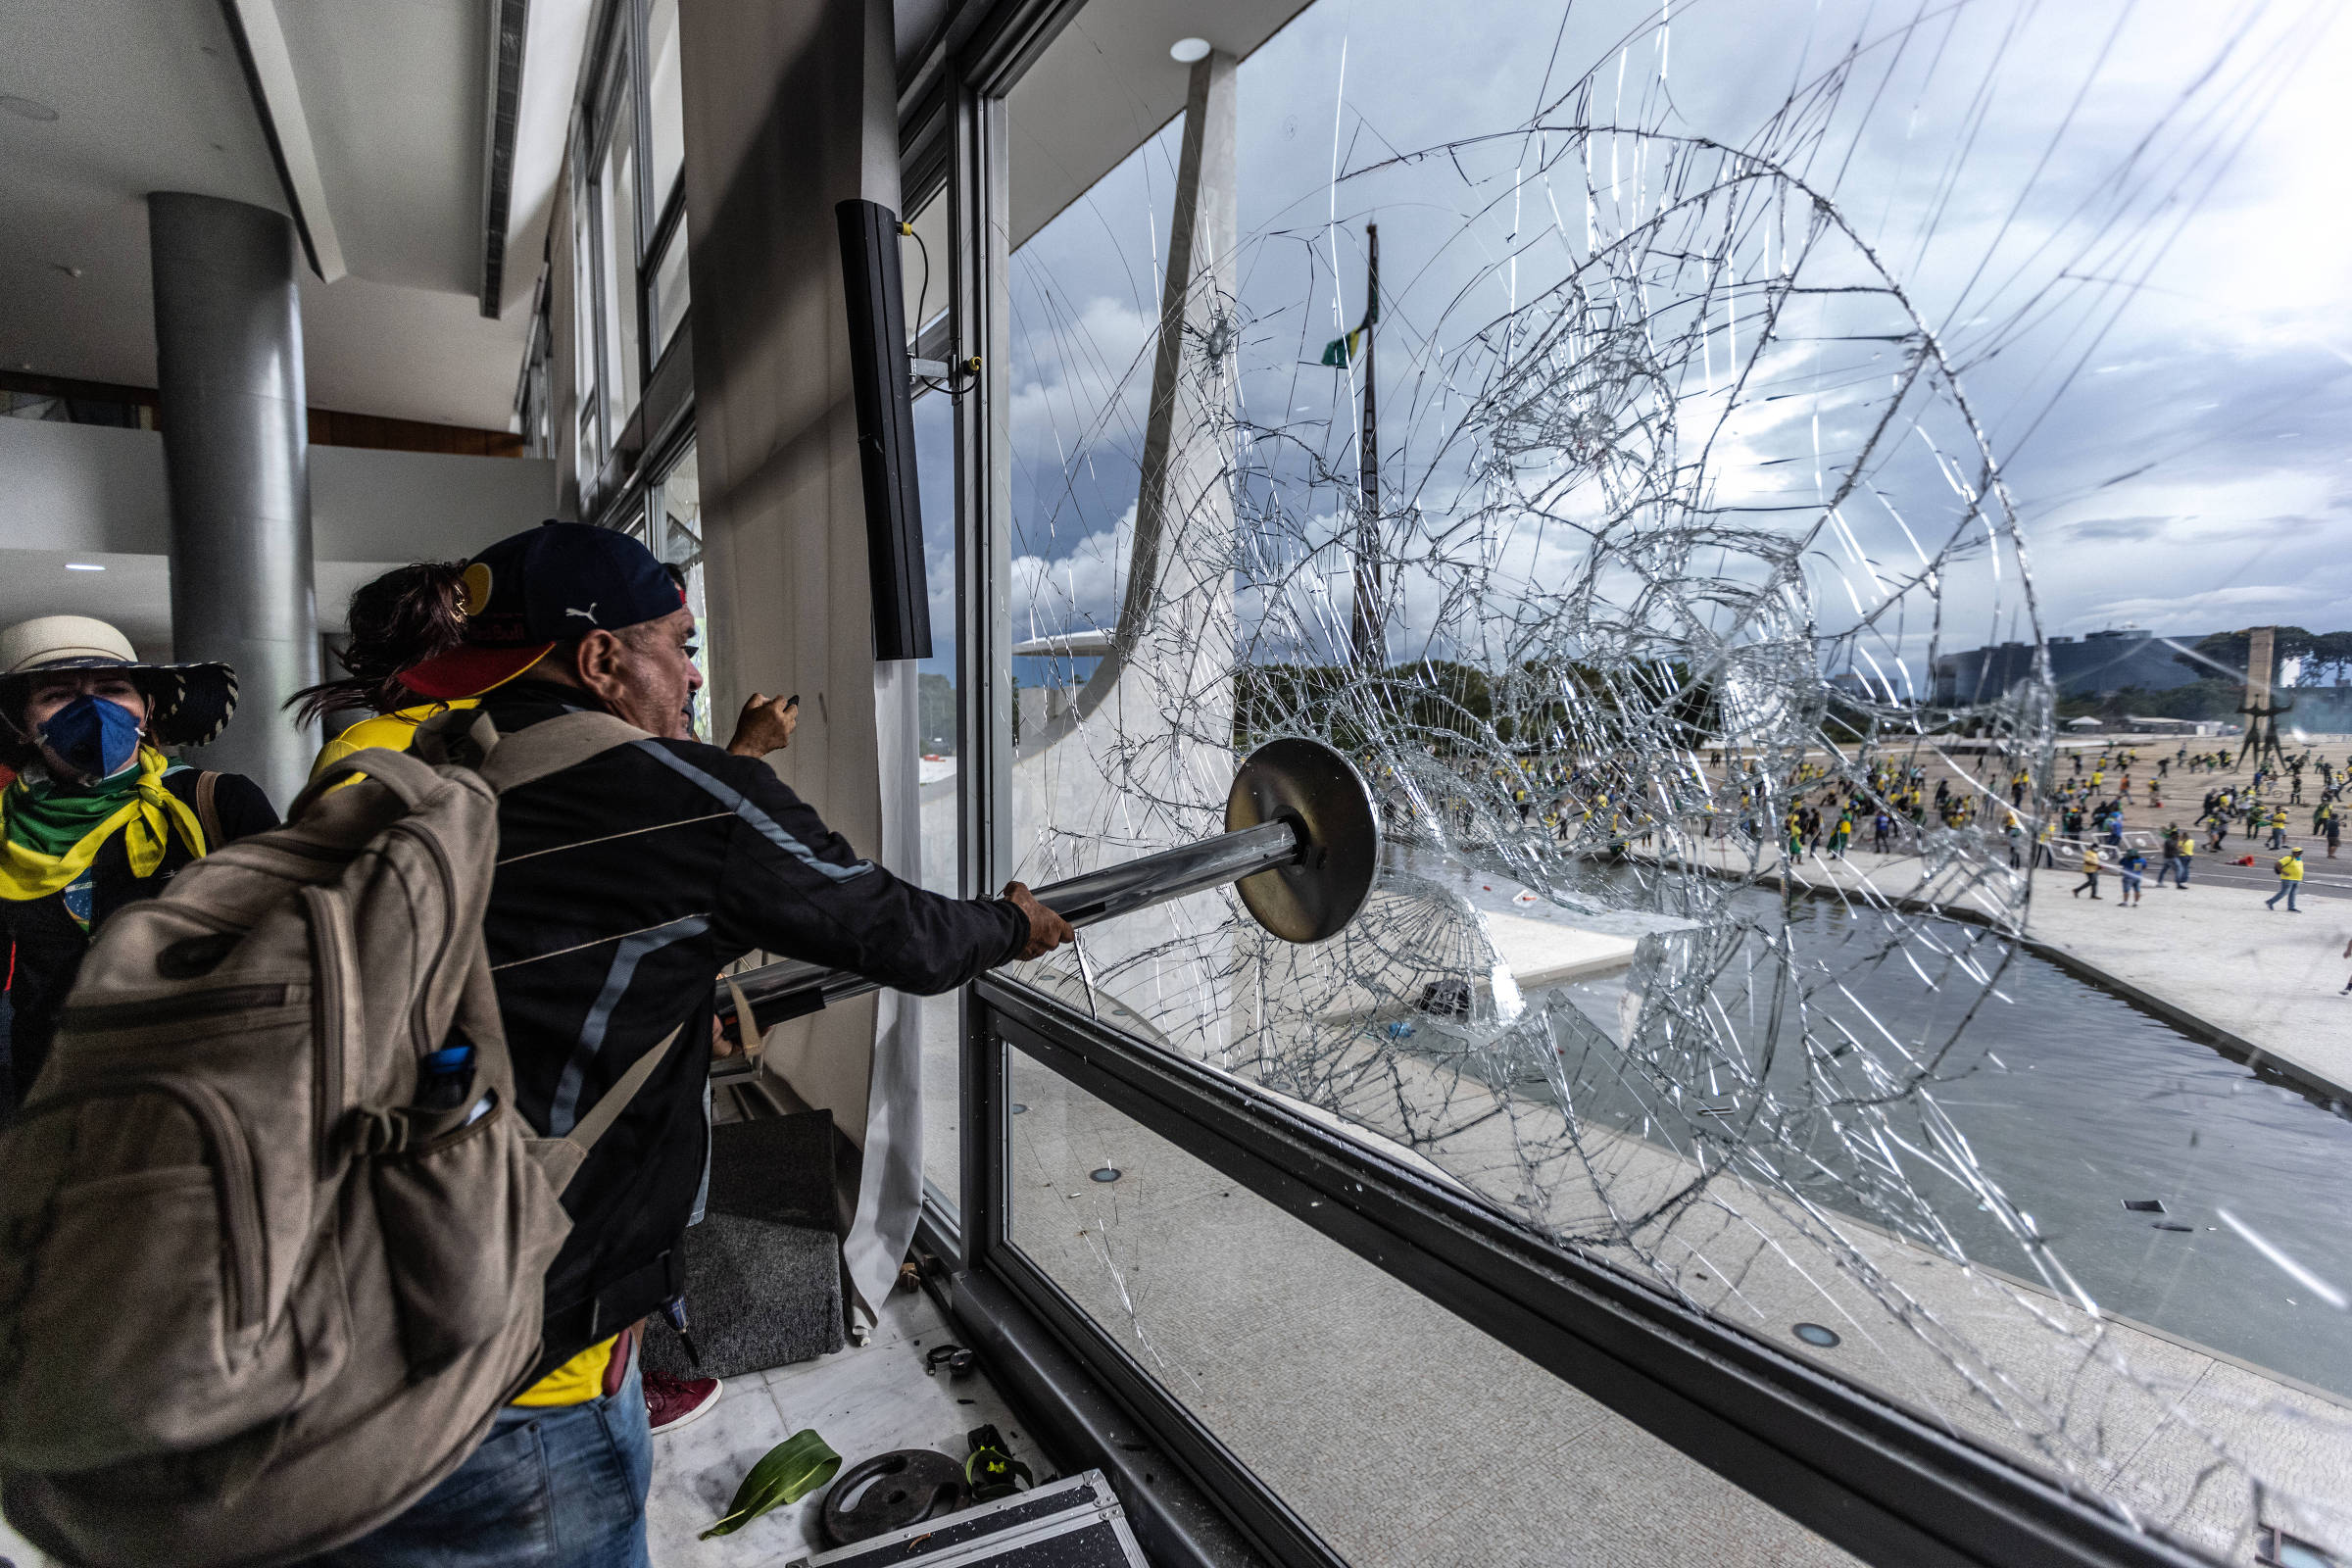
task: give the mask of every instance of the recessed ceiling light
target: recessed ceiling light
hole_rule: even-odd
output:
[[[1197,37],[1188,37],[1179,40],[1172,45],[1170,52],[1172,58],[1179,63],[1190,65],[1202,59],[1210,53],[1212,47],[1206,40]]]
[[[66,569],[80,571],[103,571],[108,568],[103,564],[97,564],[67,563]]]
[[[55,122],[59,117],[58,111],[50,106],[31,99],[14,95],[0,94],[0,109],[26,120],[41,122]]]

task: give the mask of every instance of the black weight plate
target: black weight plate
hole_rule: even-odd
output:
[[[842,1473],[828,1492],[820,1512],[820,1527],[828,1544],[845,1546],[959,1509],[963,1503],[963,1465],[936,1451],[908,1449],[876,1454]]]
[[[1298,736],[1268,741],[1250,756],[1237,775],[1229,795],[1224,825],[1229,833],[1286,817],[1302,828],[1306,847],[1298,861],[1244,877],[1235,886],[1250,913],[1271,934],[1295,944],[1312,944],[1338,934],[1360,910],[1378,873],[1381,846],[1379,815],[1369,789],[1349,760],[1323,744]]]

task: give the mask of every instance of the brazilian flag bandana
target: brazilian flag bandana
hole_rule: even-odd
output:
[[[170,761],[152,747],[140,747],[136,766],[92,786],[69,789],[50,779],[22,778],[0,795],[0,899],[24,903],[64,890],[86,870],[107,842],[119,832],[123,834],[131,872],[142,879],[159,869],[174,828],[193,854],[201,857],[207,848],[197,816],[161,783]]]

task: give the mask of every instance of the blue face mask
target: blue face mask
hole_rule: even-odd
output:
[[[138,751],[141,719],[120,704],[85,693],[58,711],[39,727],[42,743],[86,782],[108,778],[130,762]]]

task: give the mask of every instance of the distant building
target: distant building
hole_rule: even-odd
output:
[[[2207,671],[2180,662],[2178,656],[2189,652],[2202,636],[2159,637],[2133,626],[2089,633],[2080,639],[2058,635],[2047,639],[2052,675],[2060,698],[2097,697],[2124,690],[2162,691],[2189,684]],[[1990,700],[2031,677],[2033,666],[2033,644],[2010,642],[1938,658],[1933,667],[1933,700],[1939,705],[1961,705]]]

